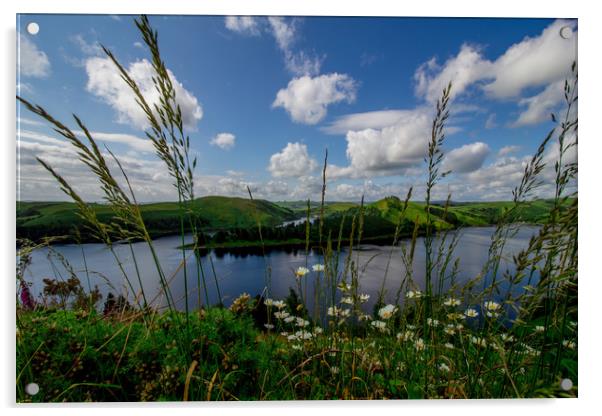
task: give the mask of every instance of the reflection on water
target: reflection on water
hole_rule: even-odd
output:
[[[228,306],[240,293],[247,292],[253,296],[264,293],[268,281],[271,281],[271,297],[278,299],[287,296],[290,288],[298,288],[294,272],[299,266],[310,266],[322,262],[321,256],[312,250],[307,257],[304,248],[289,247],[280,249],[268,249],[264,259],[261,249],[227,250],[212,250],[210,254],[203,256],[201,262],[206,281],[209,303],[214,304],[219,302],[213,271],[217,280],[224,304]],[[361,292],[371,294],[370,300],[366,305],[366,311],[370,311],[384,282],[385,300],[390,303],[394,300],[405,273],[400,247],[362,245],[358,251],[354,248],[353,259],[359,266],[359,277]],[[109,250],[102,244],[69,245],[54,245],[55,250],[67,260],[86,289],[89,281],[92,287],[98,286],[105,298],[109,291],[120,293],[125,290],[125,283],[118,265]],[[475,227],[461,230],[453,260],[460,258],[456,281],[460,283],[479,275],[487,258],[493,227]],[[171,281],[170,287],[179,309],[184,309],[184,271],[182,265],[181,236],[172,236],[155,240],[154,246],[166,275]],[[65,268],[57,258],[51,255],[48,247],[35,251],[25,274],[27,281],[32,282],[32,293],[39,295],[43,288],[42,279],[48,277],[67,279],[68,275]],[[158,293],[160,288],[159,275],[147,245],[141,242],[132,244],[141,280],[148,298]],[[190,308],[198,307],[199,297],[198,286],[203,287],[201,274],[197,273],[196,262],[192,252],[186,251]],[[529,239],[539,228],[525,225],[505,246],[504,257],[509,259],[528,244]],[[424,242],[421,237],[416,245],[413,267],[413,279],[420,288],[424,289],[425,262]],[[116,245],[115,250],[135,289],[140,289],[129,245]],[[310,309],[313,302],[314,281],[324,279],[314,271],[304,277],[303,292],[307,290]],[[502,264],[502,272],[513,265],[506,259]],[[341,270],[347,254],[346,248],[340,257]],[[202,289],[200,297],[203,303],[206,295]],[[434,240],[434,247],[438,247],[439,237]],[[191,242],[191,236],[187,236],[186,241]],[[448,276],[452,271],[450,266],[447,271]],[[448,279],[443,286],[450,285]]]

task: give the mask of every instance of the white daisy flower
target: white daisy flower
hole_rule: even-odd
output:
[[[380,309],[378,313],[381,318],[386,320],[387,319],[391,318],[396,311],[397,311],[397,307],[393,305],[390,304]]]

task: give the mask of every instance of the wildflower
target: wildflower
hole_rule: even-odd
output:
[[[409,299],[416,298],[420,298],[422,294],[421,292],[417,290],[415,291],[409,290],[411,291],[406,292],[406,297]]]
[[[280,300],[276,301],[273,301],[273,306],[274,306],[279,309],[283,309],[286,305],[284,301]]]
[[[328,316],[337,317],[346,317],[350,315],[350,310],[348,309],[342,309],[335,306],[333,306],[328,308],[327,313]]]
[[[284,311],[277,311],[279,312],[275,312],[274,315],[277,319],[284,319],[290,316],[290,315],[288,312]]]
[[[451,350],[454,349],[454,345],[451,343],[446,343],[445,342],[444,347]]]
[[[390,304],[380,309],[378,313],[381,318],[386,320],[387,319],[391,318],[392,315],[397,311],[397,307],[393,305]]]
[[[416,328],[416,326],[414,325],[409,324],[405,326],[407,327],[406,328],[410,330],[415,330]]]
[[[20,286],[21,290],[20,297],[24,309],[29,310],[33,310],[35,307],[35,302],[27,284],[23,279],[20,279]]]
[[[284,322],[286,323],[290,323],[294,321],[297,318],[294,316],[289,316],[285,318],[284,317]]]
[[[567,348],[571,349],[575,349],[576,347],[576,343],[572,341],[567,340],[563,340],[562,345]]]
[[[377,320],[372,322],[371,321],[371,325],[382,332],[384,332],[386,329],[386,323],[382,321]]]
[[[414,332],[409,330],[407,330],[402,333],[398,333],[396,336],[397,340],[401,341],[405,341],[412,340],[414,337]]]
[[[288,335],[288,332],[284,331],[285,332],[281,332],[280,335],[284,337],[288,337],[289,333]]]
[[[334,375],[339,373],[339,368],[335,366],[331,366],[333,367],[330,367],[330,372]]]
[[[399,363],[396,367],[397,371],[404,371],[406,369],[406,365],[403,363]]]
[[[297,341],[298,339],[298,337],[294,334],[290,334],[292,335],[288,335],[287,338],[288,341]]]
[[[295,350],[302,350],[302,345],[298,344],[293,344],[292,347]]]
[[[439,322],[440,323],[437,319],[427,318],[427,325],[431,327],[435,327],[439,326]]]
[[[369,315],[367,314],[363,314],[358,317],[358,319],[361,321],[368,321],[372,320],[372,317]]]
[[[320,327],[315,327],[314,330],[314,335],[318,335],[323,333],[323,329]]]
[[[313,271],[316,272],[320,272],[324,271],[324,265],[322,264],[314,264],[312,267]]]
[[[545,327],[540,325],[536,325],[534,329],[536,333],[543,333],[545,331]]]
[[[440,371],[445,372],[450,372],[450,367],[448,365],[444,363],[440,363],[438,367]]]
[[[312,333],[307,331],[297,331],[295,334],[296,338],[302,340],[308,340],[312,338]]]
[[[456,326],[455,326],[458,331],[462,331],[464,327],[462,324],[456,324]]]
[[[464,317],[466,316],[462,313],[448,313],[447,316],[448,319],[453,321],[454,320],[458,320],[466,318]]]
[[[341,303],[352,305],[353,305],[353,299],[350,297],[345,297],[341,299]]]
[[[296,320],[296,325],[299,327],[304,327],[308,325],[309,325],[309,321],[302,319],[304,318],[297,317]]]
[[[415,339],[414,346],[417,351],[421,351],[425,349],[425,344],[423,339],[421,338]]]
[[[352,288],[351,285],[350,285],[345,282],[341,282],[338,286],[339,289],[345,292],[347,292],[351,291]]]
[[[458,306],[461,304],[460,300],[452,297],[448,298],[443,302],[445,306]]]
[[[270,298],[266,298],[264,301],[264,304],[269,307],[273,305],[274,300]]]
[[[505,342],[510,342],[514,341],[514,337],[511,335],[505,334],[507,333],[502,333],[500,336],[501,340]]]
[[[455,325],[451,324],[449,324],[444,328],[444,332],[449,335],[455,335],[456,331],[456,329]]]
[[[479,337],[471,336],[470,341],[478,347],[486,347],[487,344],[484,338]]]
[[[300,278],[308,274],[310,270],[305,267],[299,267],[295,272],[296,277],[299,278]]]
[[[478,312],[474,309],[470,308],[466,310],[464,314],[466,317],[473,318],[478,316]]]
[[[493,301],[488,301],[484,303],[484,305],[486,309],[493,312],[498,311],[501,307],[501,305]]]
[[[235,299],[230,307],[230,310],[235,313],[240,313],[246,310],[248,306],[248,302],[251,298],[249,294],[247,293],[242,293],[239,297]],[[106,309],[105,311],[105,315],[107,313]]]
[[[359,297],[360,302],[363,303],[367,302],[369,300],[370,296],[369,294],[360,294]]]
[[[487,301],[483,304],[486,310],[486,316],[492,318],[499,316],[499,311],[501,307],[501,305],[496,302],[492,301]]]
[[[265,328],[268,328],[266,329],[270,330],[274,328],[274,325],[272,324],[264,324]]]

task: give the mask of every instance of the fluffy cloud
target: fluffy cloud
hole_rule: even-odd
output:
[[[510,146],[505,146],[500,149],[497,154],[500,157],[506,156],[510,154],[515,153],[519,150],[520,150],[520,146],[514,145],[508,145]]]
[[[50,62],[45,52],[41,51],[27,36],[19,33],[18,36],[18,49],[17,53],[18,57],[18,69],[21,76],[29,77],[42,78],[47,77],[50,73]]]
[[[295,78],[289,82],[287,88],[279,90],[271,107],[282,107],[287,111],[295,122],[313,125],[322,120],[327,114],[327,107],[332,104],[344,101],[350,103],[354,101],[356,97],[356,83],[352,78],[345,74],[332,73],[314,77],[306,76]]]
[[[345,134],[350,131],[355,131],[367,129],[380,129],[394,125],[400,122],[411,110],[383,110],[379,111],[373,111],[361,113],[350,114],[339,117],[333,122],[320,130],[330,134]]]
[[[474,171],[482,167],[485,158],[489,155],[490,150],[488,145],[482,142],[471,143],[452,150],[445,155],[442,168],[445,170],[450,170],[455,173],[465,173]]]
[[[570,40],[560,36],[560,29],[567,27],[576,31],[576,21],[556,20],[535,37],[528,37],[510,47],[494,61],[486,59],[478,46],[464,44],[457,55],[448,59],[443,65],[439,65],[435,57],[421,65],[414,74],[416,94],[432,104],[440,97],[442,89],[452,80],[452,97],[458,96],[474,84],[478,84],[490,98],[499,99],[517,98],[527,88],[545,87],[562,81],[569,76],[571,63],[576,59],[576,32]],[[523,118],[518,120],[518,124],[527,124],[542,121],[541,112],[553,107],[559,100],[546,88],[541,96],[532,97],[521,104],[529,106]],[[552,103],[554,96],[557,102]]]
[[[228,150],[234,147],[235,143],[235,135],[228,133],[219,133],[211,139],[210,144],[219,147],[224,150]]]
[[[56,180],[41,166],[35,158],[39,157],[52,165],[74,188],[86,201],[98,201],[102,200],[103,195],[98,181],[87,166],[79,160],[77,153],[71,145],[64,140],[30,131],[21,131],[18,137],[18,199],[23,200],[67,200],[66,196],[62,193]],[[157,160],[143,159],[132,157],[122,154],[117,154],[119,160],[127,174],[137,199],[142,202],[161,200],[175,200],[177,195],[168,175],[157,175],[165,170],[163,163]],[[106,152],[104,155],[110,168],[118,180],[122,180],[119,168],[110,155]],[[126,190],[127,185],[122,183]]]
[[[317,162],[308,155],[307,146],[304,144],[289,142],[285,148],[280,152],[272,155],[270,161],[268,169],[274,177],[299,177],[307,175],[317,168]]]
[[[339,167],[331,164],[328,169],[329,178],[354,177],[367,177],[375,175],[387,175],[394,174],[421,163],[426,154],[432,116],[431,112],[426,107],[412,110],[400,111],[396,113],[397,122],[393,125],[378,129],[371,128],[355,131],[348,131],[346,136],[347,144],[346,154],[350,165],[346,167]]]
[[[95,140],[100,142],[117,143],[125,146],[134,152],[150,153],[154,153],[154,148],[150,140],[128,134],[100,132],[91,130],[90,134]],[[18,139],[24,139],[36,142],[48,143],[58,145],[67,145],[68,143],[64,140],[42,134],[41,133],[21,128],[17,135]],[[23,119],[19,119],[21,123],[29,124],[35,126],[43,124],[33,120]],[[81,138],[85,138],[83,131],[76,130],[72,131]]]
[[[260,27],[257,18],[252,16],[225,16],[225,27],[230,30],[238,33],[247,35],[256,36],[260,34]]]
[[[108,104],[115,110],[118,122],[124,124],[131,124],[140,129],[147,128],[146,115],[136,102],[135,96],[131,90],[121,78],[119,73],[112,61],[108,58],[93,57],[86,60],[85,66],[88,77],[88,81],[86,87],[88,91],[100,98]],[[202,109],[197,99],[192,93],[185,89],[170,70],[167,71],[174,86],[177,103],[181,106],[183,122],[188,128],[195,128],[197,123],[201,119],[203,114]],[[154,86],[152,79],[154,72],[151,64],[148,60],[144,59],[131,63],[127,68],[128,73],[137,84],[146,100],[151,106],[159,103],[159,95]]]
[[[450,81],[454,83],[451,92],[452,98],[460,94],[469,86],[486,75],[491,72],[492,64],[482,58],[481,50],[474,46],[463,44],[457,56],[448,59],[444,65],[440,66],[434,58],[423,64],[415,71],[414,78],[416,83],[416,87],[415,91],[418,96],[423,97],[430,103],[434,103],[441,97],[443,89],[448,85]]]
[[[534,96],[522,99],[518,101],[519,106],[527,108],[519,116],[519,117],[511,126],[518,127],[526,125],[536,124],[547,119],[550,119],[550,114],[562,100],[564,95],[564,81],[558,81],[549,85],[540,93]]]
[[[577,56],[576,32],[571,39],[565,39],[560,36],[560,30],[568,25],[572,30],[576,30],[576,21],[558,20],[547,27],[539,36],[531,38],[527,37],[522,41],[513,45],[500,57],[494,62],[494,81],[484,86],[485,91],[490,95],[497,98],[509,98],[519,95],[523,89],[535,86],[544,86],[556,81],[565,79],[570,73],[570,66]]]

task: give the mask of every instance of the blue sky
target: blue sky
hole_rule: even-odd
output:
[[[317,199],[321,188],[321,166],[325,149],[329,151],[327,199],[334,200],[375,200],[388,195],[404,196],[409,186],[414,186],[417,198],[424,196],[424,161],[434,105],[444,85],[451,81],[454,85],[443,166],[453,172],[438,187],[434,196],[444,198],[450,191],[454,200],[507,200],[520,179],[525,163],[553,125],[548,114],[563,107],[562,86],[576,57],[577,21],[560,19],[491,19],[286,17],[150,16],[151,25],[158,30],[162,55],[176,85],[192,147],[199,160],[195,174],[197,196],[213,194],[245,196],[247,184],[258,197],[274,200]],[[101,142],[117,154],[133,182],[138,201],[177,200],[168,176],[144,136],[145,121],[127,88],[97,45],[108,46],[153,101],[149,55],[130,16],[86,15],[19,15],[18,20],[18,93],[72,126],[71,113],[76,113]],[[87,200],[101,200],[100,189],[64,140],[31,114],[18,108],[18,198],[22,200],[59,200],[65,198],[48,174],[35,162],[36,155],[50,162]],[[31,21],[39,24],[39,33],[31,36],[26,28]],[[558,149],[551,145],[545,159],[552,162]],[[551,192],[549,184],[539,189],[542,197]],[[546,171],[543,178],[550,182],[552,172]]]

